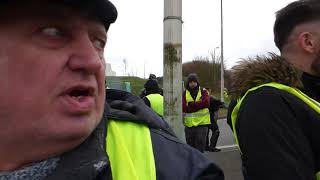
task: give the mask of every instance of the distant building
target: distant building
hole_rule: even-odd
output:
[[[112,68],[110,63],[106,63],[106,70],[105,75],[108,76],[116,76],[116,72],[111,70],[113,69]]]

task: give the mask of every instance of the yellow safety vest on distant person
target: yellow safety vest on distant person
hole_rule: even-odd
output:
[[[155,111],[158,115],[163,116],[163,96],[159,94],[150,94],[145,97],[149,100],[151,108]]]
[[[152,145],[150,131],[148,127],[144,125],[127,121],[121,121],[109,120],[108,124],[106,141],[107,147],[107,153],[109,157],[110,161],[112,176],[113,180],[156,180],[156,171]]]
[[[259,86],[249,89],[243,97],[237,101],[237,105],[235,107],[232,112],[231,119],[232,117],[232,126],[235,139],[239,149],[240,149],[240,153],[241,151],[238,140],[236,129],[236,125],[238,113],[240,109],[240,107],[244,99],[249,92],[252,92],[262,87],[273,87],[287,92],[295,96],[300,99],[313,109],[318,113],[320,113],[320,103],[308,96],[299,90],[295,88],[290,87],[279,83],[271,82],[269,83],[263,84]],[[320,172],[317,172],[316,175],[316,179],[319,180],[320,180]]]
[[[204,108],[192,113],[184,113],[184,122],[185,126],[190,127],[202,125],[206,125],[210,124],[210,113],[208,108]],[[200,86],[198,92],[196,99],[194,100],[188,90],[186,90],[186,96],[185,94],[187,104],[190,102],[198,102],[200,101],[202,96]]]

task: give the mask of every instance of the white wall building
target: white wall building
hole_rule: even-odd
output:
[[[111,64],[110,63],[106,63],[106,70],[105,75],[108,76],[116,76],[116,72],[112,70]]]

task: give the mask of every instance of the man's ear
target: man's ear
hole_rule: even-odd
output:
[[[319,46],[319,42],[317,42],[317,38],[319,38],[314,34],[310,32],[303,32],[299,34],[298,39],[298,43],[301,48],[305,51],[309,53],[313,53],[317,52],[317,48],[315,47]]]

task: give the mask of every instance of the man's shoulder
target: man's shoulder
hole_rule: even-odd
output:
[[[251,113],[250,109],[258,113],[262,113],[259,111],[265,112],[272,109],[277,109],[284,100],[292,95],[288,94],[288,93],[278,89],[270,87],[263,87],[253,91],[249,92],[242,101],[241,104],[239,113],[240,112],[244,111]]]
[[[296,103],[300,104],[299,102],[303,101],[296,96],[284,90],[279,89],[272,87],[262,87],[254,91],[248,93],[245,98],[243,102],[246,103],[251,102],[249,103],[262,104],[266,104],[271,103],[269,104],[275,105],[280,102],[283,102],[291,104],[292,103],[296,104]]]
[[[240,135],[240,144],[241,142],[241,136],[246,136],[252,132],[259,133],[265,132],[260,129],[278,129],[279,124],[286,124],[290,122],[296,122],[294,117],[295,111],[292,104],[288,103],[288,99],[293,99],[292,95],[284,91],[275,88],[269,87],[263,87],[258,89],[247,94],[241,103],[240,107],[236,106],[234,108],[239,108],[238,111],[237,118],[236,129]]]
[[[270,87],[262,87],[257,90],[250,93],[244,98],[240,107],[238,114],[238,120],[242,122],[263,124],[267,125],[271,125],[273,121],[270,120],[272,119],[275,123],[294,122],[296,118],[296,120],[303,120],[302,116],[310,116],[312,112],[311,108],[300,99],[286,91]],[[281,122],[278,121],[281,120]]]

